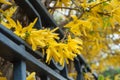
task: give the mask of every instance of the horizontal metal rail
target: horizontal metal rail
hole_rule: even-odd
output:
[[[66,79],[56,72],[50,68],[45,64],[41,62],[34,57],[29,53],[22,47],[19,45],[18,45],[5,36],[4,34],[0,33],[0,50],[1,48],[0,52],[0,56],[7,60],[8,60],[14,63],[15,62],[20,60],[24,60],[26,62],[27,68],[29,71],[34,71],[38,73],[36,74],[43,75],[48,75],[57,79],[62,80],[68,80]]]

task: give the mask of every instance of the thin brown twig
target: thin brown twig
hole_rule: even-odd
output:
[[[64,41],[67,37],[69,34],[69,32],[67,31],[65,31],[64,36],[61,40],[61,42],[65,42]]]
[[[101,2],[89,8],[90,10],[95,7],[101,4],[109,1],[110,0],[106,0],[106,1]]]
[[[98,12],[97,13],[102,15],[111,16],[110,13]]]
[[[49,7],[46,9],[64,9],[75,10],[79,10],[79,9],[67,7]]]
[[[67,16],[69,17],[71,13],[72,9],[71,11],[70,9]],[[71,3],[70,8],[72,8],[73,4],[72,5]]]
[[[71,0],[74,5],[75,3],[75,5],[81,12],[82,6],[78,6],[74,0]]]
[[[50,12],[52,16],[54,13],[55,9],[52,9],[54,10],[50,10],[52,11]],[[56,6],[57,2],[56,0],[53,6],[54,8]]]
[[[74,0],[71,0],[74,5],[75,3],[75,5],[81,13],[79,17],[78,18],[78,19],[82,17],[84,13],[84,8],[82,6],[78,6]]]

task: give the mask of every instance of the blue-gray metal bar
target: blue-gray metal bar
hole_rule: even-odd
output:
[[[59,28],[56,32],[60,34],[60,36],[59,34],[60,38],[63,38],[64,37],[64,33],[60,26],[58,26],[58,25],[51,15],[50,15],[45,7],[41,2],[40,0],[29,0],[33,5],[38,12],[40,16],[41,14],[41,18],[43,26],[51,28],[59,27]]]
[[[40,29],[42,28],[42,24],[40,15],[39,14],[33,6],[28,0],[26,0],[27,4],[32,11],[36,14],[36,18],[38,18],[38,20],[36,24],[35,28]]]
[[[26,65],[25,61],[21,60],[20,60],[18,61],[17,61],[13,63],[14,67],[13,69],[14,71],[13,76],[14,74],[14,80],[26,80]]]
[[[82,71],[83,73],[82,69],[82,65],[80,63],[78,58],[76,58],[74,59],[75,67],[75,68],[77,72],[77,80],[84,80],[83,74]]]
[[[45,75],[40,77],[41,79],[42,80],[51,80],[51,78],[49,76]]]
[[[73,80],[73,78],[69,77],[68,72],[67,64],[65,64],[65,66],[63,70],[59,72],[62,73],[60,74],[66,78],[68,79],[66,80]]]
[[[55,79],[60,80],[68,80],[53,70],[43,63],[39,61],[39,60],[34,57],[24,49],[22,48],[18,45],[5,36],[3,35],[5,34],[0,33],[0,47],[1,51],[0,52],[0,56],[1,56],[6,59],[10,61],[22,60],[20,59],[25,60],[27,67],[30,71],[34,71],[38,74],[43,75],[48,75],[55,78]]]
[[[15,0],[16,3],[24,10],[25,10],[28,16],[30,17],[33,15],[30,15],[30,11],[28,6],[29,4],[30,3],[31,3],[40,16],[41,17],[42,25],[42,26],[52,28],[59,27],[50,15],[45,7],[41,2],[40,0]],[[60,38],[64,37],[64,33],[60,27],[56,32],[58,32],[60,35],[59,34]],[[28,2],[29,2],[29,3],[28,4]]]
[[[43,58],[43,56],[41,52],[37,51],[33,51],[29,45],[23,40],[19,37],[17,36],[10,30],[1,25],[0,26],[0,32],[2,33],[14,42],[19,45],[24,45],[26,49],[26,51],[30,52],[30,54],[31,54],[37,58]]]
[[[83,56],[82,55],[78,55],[77,57],[79,60],[80,64],[84,65],[86,68],[87,72],[91,72],[91,68],[90,67]]]

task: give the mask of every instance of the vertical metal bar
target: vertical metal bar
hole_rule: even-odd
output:
[[[18,61],[14,63],[14,80],[26,80],[26,65],[25,61],[21,61],[23,60],[19,61]]]
[[[67,65],[65,63],[64,69],[61,71],[60,72],[63,77],[68,78],[68,74]]]
[[[47,76],[47,80],[50,80],[50,78],[51,77]]]
[[[82,65],[80,63],[78,58],[75,58],[74,63],[75,68],[77,72],[77,80],[84,80],[82,70]]]
[[[40,76],[41,80],[51,80],[51,78],[47,75],[44,75]]]
[[[63,70],[60,71],[60,74],[64,77],[68,79],[66,80],[72,80],[74,79],[68,76],[68,70],[67,65],[66,63],[63,69]]]

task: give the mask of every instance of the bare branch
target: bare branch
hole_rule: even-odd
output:
[[[49,7],[46,9],[64,9],[75,10],[79,10],[79,9],[67,7]]]

